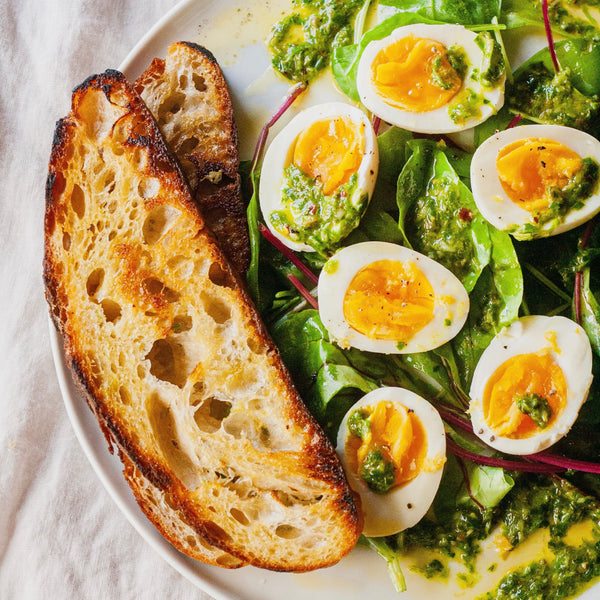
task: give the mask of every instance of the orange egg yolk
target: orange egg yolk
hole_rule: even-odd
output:
[[[357,331],[372,339],[389,340],[405,342],[432,320],[434,307],[434,291],[429,281],[421,270],[417,268],[414,264],[391,260],[378,260],[365,266],[357,272],[346,291],[343,303],[343,311],[348,324]]]
[[[517,397],[531,393],[546,399],[553,413],[546,427],[551,426],[566,406],[567,388],[564,374],[550,352],[542,352],[517,355],[504,362],[493,374],[486,385],[483,400],[484,418],[491,429],[500,436],[516,439],[523,439],[539,433],[541,429],[530,416],[522,412],[517,406]]]
[[[315,122],[301,132],[296,141],[292,161],[303,172],[323,184],[323,191],[325,195],[330,195],[340,186],[347,183],[352,175],[357,172],[364,156],[365,150],[365,140],[364,123],[357,124],[350,120],[340,117]]]
[[[352,435],[348,437],[346,452],[350,468],[358,474],[370,450],[379,449],[382,453],[385,460],[393,462],[395,469],[394,487],[404,485],[416,477],[421,471],[438,469],[440,465],[427,463],[427,435],[423,424],[413,411],[397,403],[383,401],[362,409],[370,415],[370,426],[369,433],[362,439]]]
[[[496,161],[498,176],[504,190],[510,199],[530,212],[539,211],[548,207],[551,201],[550,189],[555,186],[563,190],[582,167],[582,160],[580,156],[568,147],[553,140],[537,138],[521,139],[505,146],[498,154]]]
[[[463,84],[461,78],[449,62],[447,50],[443,44],[437,41],[409,35],[389,45],[378,53],[372,65],[373,85],[384,101],[410,112],[428,112],[446,105],[458,92]],[[434,72],[443,73],[444,86],[440,85],[439,80],[434,76]]]

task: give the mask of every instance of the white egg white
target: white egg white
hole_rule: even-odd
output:
[[[471,165],[471,185],[474,199],[483,217],[500,230],[508,230],[534,223],[532,214],[511,200],[502,187],[496,166],[496,160],[499,153],[505,146],[514,142],[531,138],[550,139],[565,145],[578,154],[582,158],[591,157],[600,164],[600,142],[592,136],[580,130],[560,125],[539,125],[535,124],[514,127],[499,132],[489,138],[478,147],[474,154]],[[514,234],[517,239],[529,239],[535,237],[545,237],[558,234],[577,227],[588,220],[600,211],[600,185],[594,194],[586,199],[583,208],[570,210],[558,226],[551,221],[540,226],[536,232],[531,234]]]
[[[483,62],[483,52],[475,41],[477,34],[460,25],[443,24],[413,24],[397,28],[386,38],[369,42],[360,59],[357,71],[357,88],[361,100],[366,107],[386,122],[408,130],[423,133],[450,133],[469,129],[486,120],[500,109],[504,102],[504,74],[495,87],[488,88],[481,85],[477,76]],[[459,94],[467,87],[485,99],[485,103],[478,104],[479,113],[463,122],[455,122],[449,113],[449,109],[454,99],[448,104],[433,110],[418,112],[404,110],[387,102],[374,85],[371,74],[372,65],[379,52],[395,42],[410,35],[438,41],[448,48],[453,46],[462,48],[468,57],[469,65],[463,80],[463,86]]]
[[[337,451],[351,487],[360,496],[364,522],[363,534],[374,537],[391,535],[413,526],[420,521],[427,512],[437,492],[441,480],[446,453],[445,431],[440,415],[430,403],[418,395],[404,388],[386,387],[377,389],[367,394],[350,409],[342,421],[337,438]],[[397,403],[413,411],[424,427],[427,437],[427,445],[426,462],[440,466],[435,470],[420,472],[414,479],[383,494],[373,493],[359,475],[350,469],[346,452],[346,443],[350,434],[347,424],[348,418],[353,410],[368,406],[374,406],[380,402],[388,402]]]
[[[592,352],[589,340],[584,330],[572,320],[561,316],[552,316],[532,315],[521,318],[502,330],[492,341],[483,353],[474,372],[470,392],[470,413],[474,432],[488,445],[506,454],[523,455],[532,454],[546,449],[568,433],[577,418],[580,408],[586,399],[592,380]],[[549,351],[551,356],[563,372],[566,382],[568,395],[565,408],[552,424],[531,437],[516,439],[499,435],[488,424],[484,416],[483,403],[485,389],[489,378],[504,362],[515,356]]]
[[[342,347],[354,347],[361,350],[387,354],[414,353],[430,350],[444,344],[455,336],[463,326],[469,312],[469,295],[458,278],[443,266],[430,258],[411,249],[396,244],[385,242],[371,241],[356,244],[343,248],[331,257],[319,276],[318,289],[319,311],[321,319],[331,338]],[[347,288],[359,270],[373,262],[382,260],[388,260],[414,264],[426,277],[434,290],[435,300],[432,320],[402,345],[393,340],[373,339],[359,332],[350,326],[344,317],[343,303]]]
[[[295,251],[313,252],[314,248],[304,243],[292,240],[273,226],[269,218],[270,214],[282,208],[282,188],[284,184],[284,169],[291,163],[297,138],[305,130],[316,122],[337,117],[342,117],[357,124],[364,123],[365,147],[364,156],[357,172],[358,181],[353,196],[353,201],[358,202],[366,193],[368,202],[371,197],[377,176],[379,157],[376,135],[366,114],[354,106],[341,102],[330,102],[306,108],[299,113],[280,131],[267,148],[262,165],[259,187],[259,203],[266,224],[274,235],[289,248]]]

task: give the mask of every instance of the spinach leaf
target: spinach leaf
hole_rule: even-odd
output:
[[[352,100],[356,102],[360,102],[360,97],[357,90],[356,81],[358,63],[364,47],[359,44],[352,44],[346,46],[334,48],[331,57],[331,69],[335,82],[342,92]]]
[[[571,82],[583,95],[590,96],[600,93],[600,40],[596,38],[581,38],[570,40],[562,40],[555,42],[554,47],[558,61],[562,69],[569,69]],[[515,70],[514,74],[515,80],[522,78],[531,68],[539,64],[543,65],[548,72],[554,72],[554,66],[549,48],[545,47],[538,51]]]
[[[298,390],[309,408],[331,438],[335,439],[340,421],[349,408],[364,394],[384,385],[408,385],[410,381],[399,372],[390,367],[384,356],[362,352],[353,349],[343,350],[331,343],[328,338],[327,332],[315,310],[305,310],[298,313],[291,313],[277,323],[271,330],[274,340],[279,348],[284,362],[289,370]],[[295,340],[292,345],[288,340]]]
[[[405,580],[400,563],[401,555],[389,539],[384,537],[372,538],[361,536],[358,543],[370,548],[375,551],[386,561],[388,573],[397,592],[401,593],[407,590],[407,586]]]
[[[500,14],[501,0],[380,0],[380,5],[393,7],[401,11],[418,13],[432,19],[447,23],[456,23],[464,25],[487,24],[491,22],[494,17],[499,18]]]
[[[500,329],[510,323],[517,318],[523,295],[523,275],[513,243],[509,235],[490,226],[490,235],[492,243],[492,254],[490,264],[494,285],[498,293],[499,299],[496,328]]]
[[[434,144],[429,143],[419,142],[414,144],[410,147],[411,155],[404,167],[400,173],[397,181],[396,200],[399,212],[399,227],[403,234],[406,246],[411,246],[410,242],[405,232],[404,224],[410,209],[421,197],[425,195],[433,161]]]
[[[581,316],[582,320],[581,324],[589,338],[593,349],[596,355],[600,356],[600,305],[591,289],[590,282],[591,274],[590,267],[586,266],[582,271],[583,279],[580,295]]]
[[[460,371],[452,345],[447,343],[433,351],[434,355],[440,360],[446,373],[446,380],[450,386],[453,393],[455,404],[460,407],[466,408],[469,404],[470,399],[468,394],[462,389]]]
[[[563,314],[571,318],[572,291],[574,287],[575,274],[582,266],[577,250],[581,228],[556,236],[514,243],[523,272],[525,293],[523,297],[524,307],[529,314]]]
[[[592,96],[600,93],[600,40],[596,38],[576,38],[562,41],[555,43],[556,54],[561,67],[570,70],[573,85],[586,96]],[[544,49],[542,55],[543,61],[549,60],[549,50]]]
[[[406,242],[415,249],[442,264],[458,277],[468,291],[472,290],[483,269],[490,259],[491,245],[488,225],[477,209],[470,190],[461,180],[451,165],[443,146],[429,140],[412,140],[407,145],[412,153],[398,179],[397,198],[399,210],[399,225],[404,234]]]
[[[515,79],[507,93],[507,105],[510,110],[536,122],[565,125],[586,131],[594,135],[599,130],[598,123],[600,116],[600,104],[596,97],[587,96],[578,90],[573,81],[570,69],[563,69],[556,73],[549,69],[541,62],[532,64],[519,75],[515,74]]]
[[[454,383],[449,376],[440,356],[428,352],[402,356],[373,354],[353,349],[342,349],[330,342],[327,332],[320,319],[317,311],[310,309],[286,315],[271,328],[271,332],[297,388],[310,410],[333,441],[336,437],[339,424],[343,416],[362,395],[382,386],[397,386],[409,389],[426,397],[439,399],[460,407],[460,400],[457,396]],[[290,339],[294,340],[293,344],[288,343]]]
[[[432,352],[426,352],[402,355],[397,358],[397,363],[411,379],[414,391],[429,400],[440,400],[464,409],[466,396],[459,385],[459,379],[455,360],[450,346],[446,344]]]
[[[481,353],[498,331],[517,317],[523,294],[523,276],[510,236],[488,225],[476,209],[471,193],[452,167],[455,160],[446,148],[428,140],[414,140],[407,144],[412,153],[399,177],[397,195],[400,227],[405,237],[405,243],[445,265],[461,279],[470,293],[471,308],[466,325],[448,348],[428,355],[418,370],[432,380],[439,380],[441,357],[457,373],[463,375],[460,384],[466,389]],[[446,392],[446,399],[460,399],[460,385],[447,376],[441,386]],[[459,168],[466,172],[466,159],[459,155]]]
[[[379,152],[379,167],[377,181],[377,186],[384,183],[395,187],[398,176],[406,161],[406,145],[413,137],[412,132],[398,127],[391,127],[386,131],[379,135],[377,139]],[[377,187],[374,194],[377,197]]]
[[[513,245],[509,235],[490,226],[489,230],[492,243],[492,251],[490,263],[485,268],[470,295],[471,307],[466,324],[451,343],[454,350],[464,389],[469,389],[473,372],[483,351],[497,332],[517,318],[523,295],[523,274]]]
[[[378,208],[377,203],[371,203],[367,209],[358,227],[350,233],[344,241],[344,245],[349,245],[365,241],[373,240],[384,241],[392,243],[401,244],[403,240],[401,232],[398,229],[396,218],[392,216],[388,213]]]
[[[472,496],[469,495],[464,488],[461,488],[461,494],[457,496],[457,503],[461,503],[472,497],[487,509],[492,508],[496,506],[514,486],[514,478],[503,469],[492,467],[487,467],[470,463],[466,466],[468,474]]]
[[[264,298],[263,292],[259,283],[260,250],[261,238],[259,230],[260,209],[258,197],[258,192],[260,176],[260,168],[256,167],[252,170],[252,163],[248,160],[240,163],[240,170],[242,185],[242,191],[245,198],[250,197],[247,207],[247,219],[249,230],[249,238],[251,250],[251,261],[246,276],[249,290],[252,297],[259,310],[266,308],[268,303]]]
[[[485,509],[491,509],[497,506],[504,497],[514,486],[515,482],[512,476],[503,469],[478,465],[470,462],[464,462],[462,468],[456,458],[452,455],[448,455],[442,480],[434,502],[434,511],[438,519],[445,520],[445,515],[453,514],[458,506],[470,505],[474,502]]]
[[[515,116],[509,109],[507,104],[505,103],[501,109],[482,123],[479,124],[474,127],[474,135],[473,144],[475,148],[482,144],[485,140],[499,131],[502,131],[507,128]],[[508,82],[506,85],[506,90],[510,89]]]
[[[406,142],[412,139],[412,133],[397,127],[392,127],[378,137],[379,159],[379,166],[376,186],[369,205],[358,227],[344,240],[344,246],[364,241],[375,240],[401,244],[404,239],[397,225],[397,206],[395,200],[397,178],[405,162],[405,148]]]

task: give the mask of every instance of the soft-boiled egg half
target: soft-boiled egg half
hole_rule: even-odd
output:
[[[426,256],[410,249],[393,243],[370,241],[347,246],[333,255],[324,266],[319,277],[318,288],[319,311],[321,319],[331,338],[342,347],[354,347],[362,350],[387,354],[422,352],[438,347],[454,337],[464,325],[469,309],[469,297],[462,283],[448,269]]]
[[[266,151],[261,172],[259,191],[260,206],[267,226],[278,239],[294,251],[319,251],[324,253],[336,247],[358,224],[368,204],[374,188],[378,167],[378,150],[375,132],[364,111],[345,103],[331,102],[310,107],[300,112],[278,133]]]
[[[385,121],[408,130],[425,133],[449,133],[471,128],[489,118],[503,105],[505,74],[502,58],[492,51],[494,42],[491,37],[480,36],[460,25],[413,24],[397,28],[386,38],[370,42],[362,53],[357,71],[357,88],[361,100],[366,107]],[[493,61],[486,65],[486,57]]]
[[[446,458],[445,433],[443,423],[437,410],[428,402],[413,392],[402,388],[388,387],[375,390],[367,394],[348,411],[341,424],[337,440],[337,450],[351,487],[360,496],[364,520],[363,534],[374,537],[391,535],[415,525],[427,512],[439,487]]]
[[[599,180],[600,142],[587,133],[573,128],[557,125],[523,125],[504,130],[489,138],[476,149],[471,164],[471,183],[474,199],[482,215],[497,228],[511,233],[518,239],[527,239],[558,234],[580,225],[600,211],[600,189]]]
[[[524,455],[542,451],[563,437],[571,428],[588,393],[592,380],[592,354],[590,342],[584,330],[570,319],[560,316],[528,316],[515,321],[496,336],[483,353],[475,370],[470,391],[470,413],[474,431],[482,440],[495,449],[509,454]]]

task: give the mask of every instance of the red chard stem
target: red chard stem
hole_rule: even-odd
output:
[[[553,38],[549,16],[548,5],[548,0],[543,0],[542,6],[544,21],[546,36],[552,61],[556,72],[558,73],[561,69],[556,53],[555,46]]]
[[[289,281],[293,284],[306,301],[315,309],[318,310],[318,305],[316,300],[310,293],[302,284],[296,276],[289,274],[287,277]]]
[[[287,247],[264,225],[260,223],[259,227],[260,231],[264,238],[268,241],[288,259],[293,265],[315,285],[318,283],[318,277]]]

